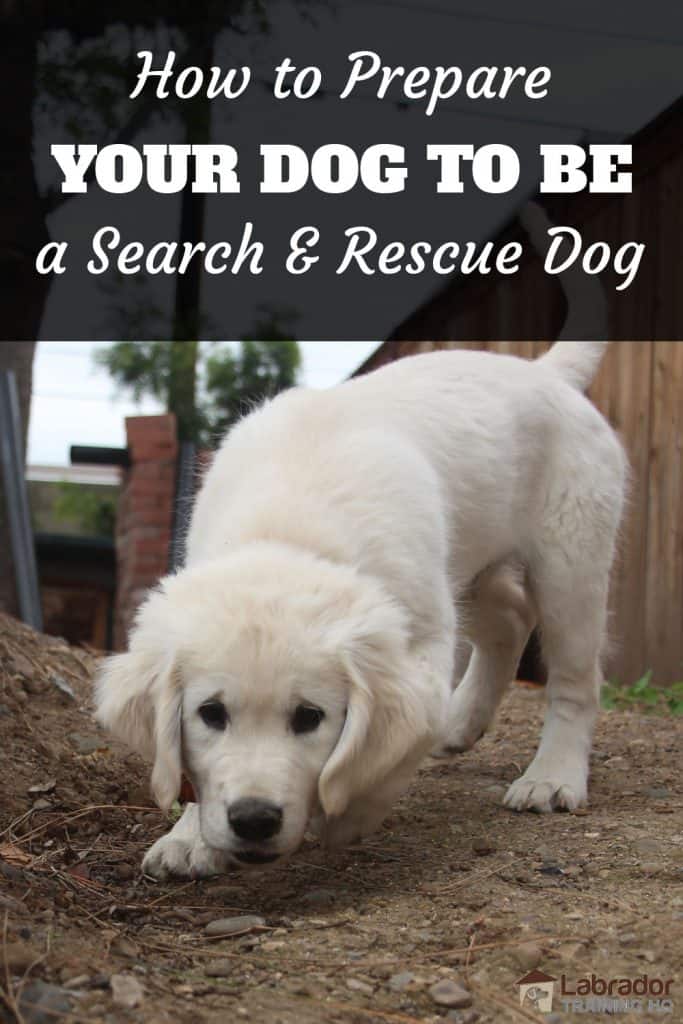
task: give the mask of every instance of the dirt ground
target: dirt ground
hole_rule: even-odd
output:
[[[607,1014],[579,1012],[570,1001],[581,977],[673,979],[668,1003],[648,1004],[648,997],[616,1019],[683,1021],[683,793],[680,786],[682,719],[603,712],[594,745],[590,810],[572,815],[518,815],[501,808],[502,792],[532,757],[543,711],[540,691],[514,686],[494,730],[473,751],[449,762],[429,761],[380,834],[353,849],[331,855],[310,841],[288,865],[257,873],[237,873],[202,882],[159,884],[139,874],[143,851],[168,826],[149,799],[143,763],[100,733],[89,716],[91,655],[0,618],[0,923],[0,1020],[38,1024],[57,1021],[292,1024],[455,1021],[459,1024],[607,1019]],[[541,1014],[527,1001],[522,1007],[515,982],[534,968],[556,978],[553,1014]],[[209,921],[257,914],[265,923],[215,940],[203,932]]]

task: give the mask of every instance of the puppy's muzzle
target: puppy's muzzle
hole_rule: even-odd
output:
[[[228,821],[233,831],[238,838],[251,842],[262,842],[272,838],[282,829],[282,809],[276,805],[268,801],[252,798],[241,798],[228,807]]]

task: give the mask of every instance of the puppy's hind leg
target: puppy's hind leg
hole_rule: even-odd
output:
[[[188,803],[181,817],[169,832],[154,843],[143,859],[142,868],[143,873],[161,880],[171,877],[194,879],[220,874],[225,871],[229,860],[227,854],[206,845],[201,836],[198,803]]]
[[[547,698],[548,704],[538,752],[524,774],[509,787],[504,803],[512,809],[548,812],[557,809],[573,810],[586,802],[589,759],[593,727],[599,708],[599,693],[602,680],[600,658],[606,624],[608,579],[606,569],[595,574],[593,566],[568,574],[565,565],[554,566],[550,557],[544,566],[537,585],[544,655],[548,666]]]
[[[525,581],[525,570],[515,559],[491,566],[482,572],[472,584],[464,610],[468,639],[473,648],[465,675],[451,696],[440,754],[447,755],[470,749],[488,729],[507,686],[513,679],[527,640],[536,620],[535,608]]]

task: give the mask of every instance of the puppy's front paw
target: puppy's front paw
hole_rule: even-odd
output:
[[[203,878],[225,872],[228,862],[228,857],[224,852],[211,848],[203,841],[199,828],[198,808],[196,804],[188,804],[182,816],[169,833],[157,840],[144,857],[142,865],[143,873],[161,880],[170,877],[193,879]]]
[[[533,764],[523,776],[510,785],[504,798],[504,806],[517,811],[529,810],[546,813],[558,810],[573,811],[587,802],[587,790],[586,781],[576,774],[574,778],[542,777],[531,771]]]

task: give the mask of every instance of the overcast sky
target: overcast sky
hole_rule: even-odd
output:
[[[125,445],[124,416],[161,411],[158,404],[148,398],[138,405],[117,390],[108,374],[94,364],[94,352],[108,344],[100,342],[41,342],[38,346],[34,364],[33,395],[29,434],[28,465],[69,465],[69,446],[75,444],[121,447]],[[376,346],[378,342],[302,342],[301,346],[303,358],[301,382],[307,386],[321,388],[332,386],[348,377],[365,359]]]

